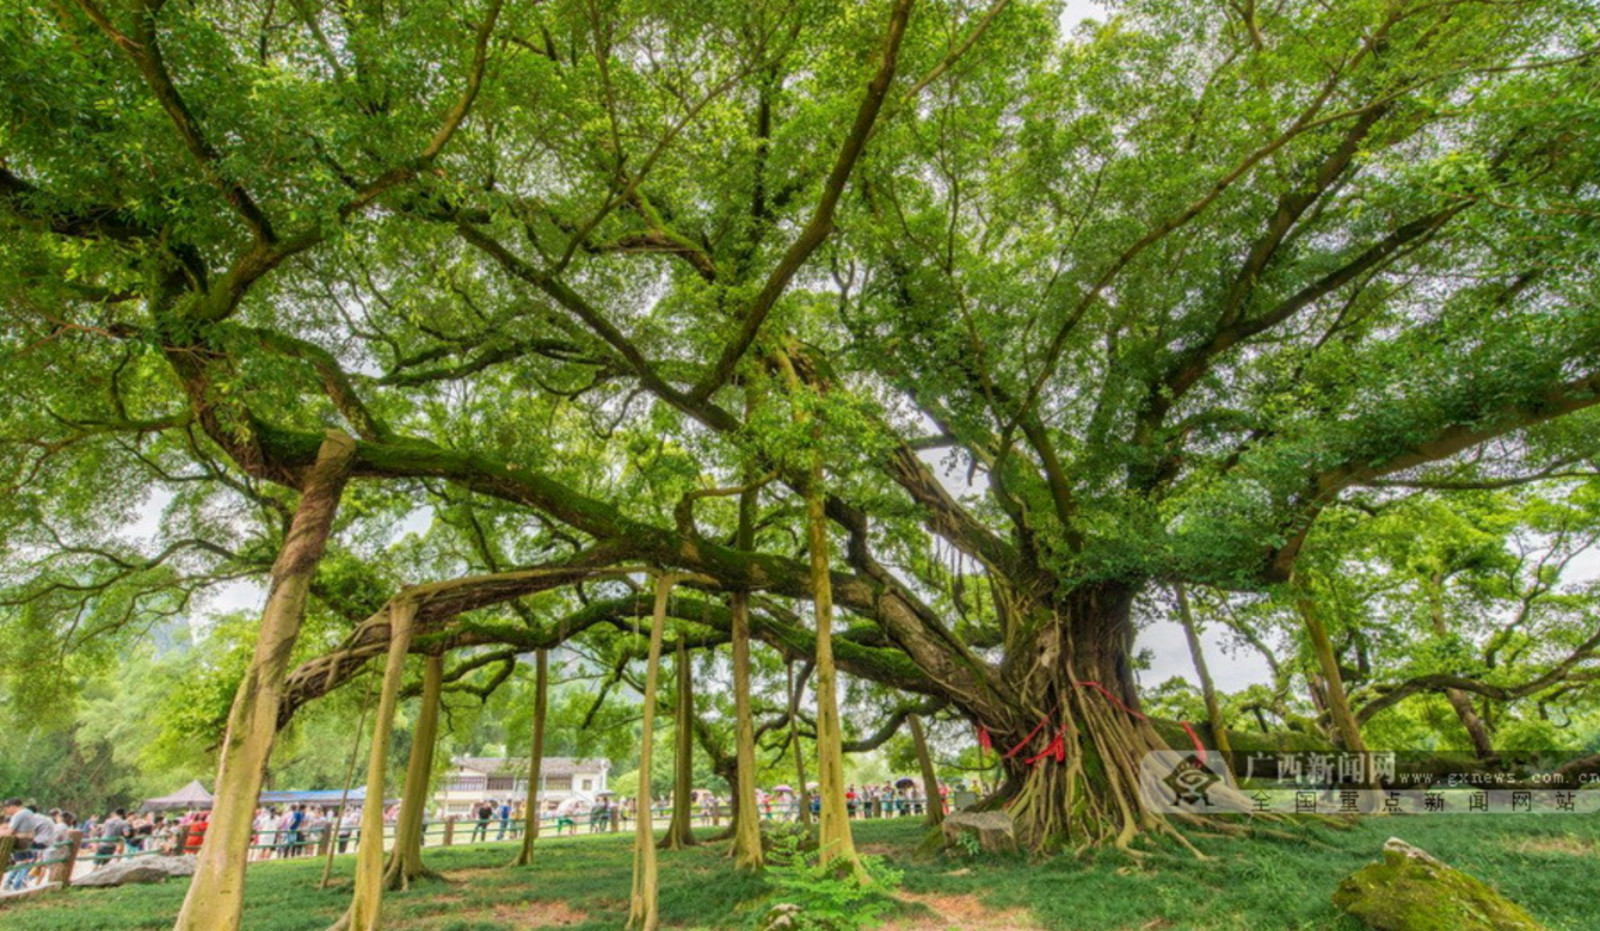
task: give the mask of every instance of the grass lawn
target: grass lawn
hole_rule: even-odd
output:
[[[1360,925],[1336,912],[1328,898],[1340,879],[1376,856],[1385,837],[1399,835],[1499,888],[1556,931],[1595,931],[1600,920],[1600,821],[1582,816],[1454,816],[1364,819],[1351,828],[1294,827],[1295,840],[1198,839],[1212,859],[1200,862],[1183,853],[1158,853],[1138,861],[1113,853],[1029,863],[1020,858],[917,862],[911,856],[923,830],[911,821],[858,822],[857,839],[866,852],[885,857],[904,873],[896,916],[885,927],[902,931],[1035,931],[1259,931],[1263,929],[1358,931]],[[551,927],[588,931],[617,931],[625,918],[631,866],[629,835],[540,839],[534,867],[512,871],[500,868],[513,853],[511,843],[429,850],[425,858],[444,878],[386,897],[386,927],[395,931],[495,931]],[[664,927],[744,930],[752,925],[768,893],[762,879],[734,874],[719,844],[662,856],[661,910]],[[8,931],[109,931],[169,928],[186,889],[179,883],[108,890],[78,890],[0,908],[0,927]],[[308,860],[252,866],[243,927],[251,931],[322,931],[341,913],[349,893],[341,887],[318,891],[321,862]],[[346,878],[354,857],[336,861]]]

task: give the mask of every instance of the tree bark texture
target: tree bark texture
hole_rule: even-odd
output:
[[[937,774],[929,749],[920,717],[913,713],[907,719],[921,772],[926,808],[926,823],[931,826],[938,826],[944,821],[943,800]]]
[[[422,839],[437,740],[444,671],[442,654],[431,653],[425,656],[418,717],[408,761],[394,843],[385,873],[385,888],[392,891],[408,889],[412,881],[430,874],[422,859]]]
[[[732,596],[732,658],[735,700],[735,749],[736,765],[733,796],[732,853],[737,869],[760,870],[764,864],[755,781],[755,734],[750,691],[750,648],[748,606],[748,596],[740,591]]]
[[[1185,587],[1180,583],[1174,587],[1180,620],[1183,625],[1201,689],[1207,713],[1208,723],[1218,750],[1227,759],[1231,760],[1231,748],[1217,693],[1206,662],[1204,652]]]
[[[655,713],[659,682],[659,670],[668,598],[676,579],[669,574],[657,578],[647,663],[644,700],[642,713],[639,782],[636,793],[636,833],[634,847],[634,864],[629,915],[626,927],[631,931],[657,931],[659,924],[658,868],[653,823],[651,774]]]
[[[383,844],[386,773],[393,729],[393,722],[417,609],[415,600],[402,599],[392,603],[391,614],[393,626],[378,705],[375,711],[367,780],[351,905],[347,911],[331,928],[340,931],[377,931],[381,926],[381,911],[384,886],[384,855]]]
[[[303,476],[301,496],[280,554],[276,560],[251,662],[234,698],[220,755],[212,814],[190,886],[173,931],[236,931],[239,927],[248,857],[259,796],[274,742],[286,675],[304,614],[309,587],[325,548],[356,451],[355,441],[343,434],[329,431],[320,446],[315,463]]]
[[[542,775],[542,757],[545,739],[548,693],[548,650],[538,650],[536,654],[536,674],[532,738],[530,752],[528,783],[528,794],[526,803],[524,831],[518,853],[510,865],[514,867],[531,865],[533,850],[541,827],[539,791]]]
[[[666,833],[661,842],[662,849],[678,850],[695,844],[692,829],[693,805],[693,725],[694,709],[692,675],[687,648],[680,629],[675,654],[676,693],[674,731],[674,782],[672,815]]]
[[[1324,694],[1334,731],[1335,738],[1343,749],[1350,752],[1367,752],[1358,723],[1349,705],[1337,659],[1330,637],[1311,592],[1304,587],[1303,580],[1297,580],[1293,594],[1295,603],[1307,630],[1323,681]]]

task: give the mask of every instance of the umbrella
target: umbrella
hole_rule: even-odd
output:
[[[895,782],[894,784],[896,788],[905,789],[913,787],[917,784],[916,781],[909,777],[902,777]]]
[[[795,790],[790,786],[786,784],[780,784],[772,788],[771,792],[775,794],[786,793],[793,794]]]
[[[613,796],[617,794],[610,790],[602,790],[594,794],[596,794],[598,797],[602,797]]]
[[[815,790],[820,788],[820,784],[816,782],[810,782],[806,783],[806,790]]]

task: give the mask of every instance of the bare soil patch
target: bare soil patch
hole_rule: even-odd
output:
[[[559,901],[516,904],[501,904],[494,907],[493,914],[496,920],[510,923],[513,928],[554,928],[580,924],[588,920],[588,915]]]
[[[893,931],[1040,931],[1041,927],[1028,910],[1023,908],[997,909],[986,905],[975,895],[918,894],[902,892],[897,895],[900,900],[922,906],[931,913],[902,917],[886,926]]]
[[[1508,839],[1507,847],[1519,853],[1545,853],[1575,856],[1600,856],[1600,845],[1589,839],[1567,835],[1558,837],[1533,837],[1518,839]]]

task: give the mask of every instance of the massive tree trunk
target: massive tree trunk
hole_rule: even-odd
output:
[[[540,804],[538,796],[542,775],[542,759],[546,725],[548,682],[548,650],[539,650],[536,654],[536,674],[532,742],[531,741],[524,833],[518,853],[510,865],[514,867],[531,865],[534,845],[540,830]]]
[[[923,790],[926,807],[926,823],[932,826],[939,826],[944,818],[942,796],[936,770],[933,763],[920,718],[915,714],[908,716],[908,722],[920,768],[923,782]]]
[[[412,881],[431,874],[422,861],[422,837],[437,739],[443,679],[443,655],[431,652],[425,657],[418,719],[408,761],[394,843],[385,874],[385,887],[390,890],[408,889]]]
[[[196,865],[196,871],[174,927],[175,931],[236,931],[239,926],[248,856],[258,798],[274,741],[285,678],[302,621],[309,587],[323,552],[356,449],[355,441],[341,433],[328,432],[315,461],[301,483],[301,498],[274,569],[252,659],[234,699],[219,762],[212,817]]]
[[[659,670],[668,597],[677,578],[669,574],[657,578],[648,653],[641,727],[641,739],[638,786],[636,793],[636,829],[632,886],[627,931],[656,931],[659,923],[658,870],[653,824],[651,774],[655,714],[658,692]]]
[[[374,729],[370,747],[367,785],[363,807],[351,906],[329,931],[377,931],[381,924],[381,910],[384,887],[384,856],[383,845],[386,774],[395,712],[418,607],[415,599],[403,598],[392,602],[390,642],[378,704],[374,714]]]
[[[1117,583],[1088,584],[1064,596],[1056,611],[1029,619],[1038,626],[1036,650],[1013,654],[1007,673],[1017,692],[1004,702],[984,703],[978,710],[979,723],[990,732],[1006,778],[998,797],[1007,803],[1022,842],[1036,851],[1109,842],[1125,849],[1140,833],[1157,831],[1175,834],[1167,818],[1151,806],[1140,790],[1140,761],[1148,752],[1169,749],[1141,713],[1131,666],[1133,588]]]
[[[669,825],[660,845],[664,849],[678,850],[695,844],[692,830],[693,804],[693,741],[692,724],[694,713],[692,677],[684,635],[680,627],[675,654],[676,692],[674,732],[674,777],[673,808]]]

